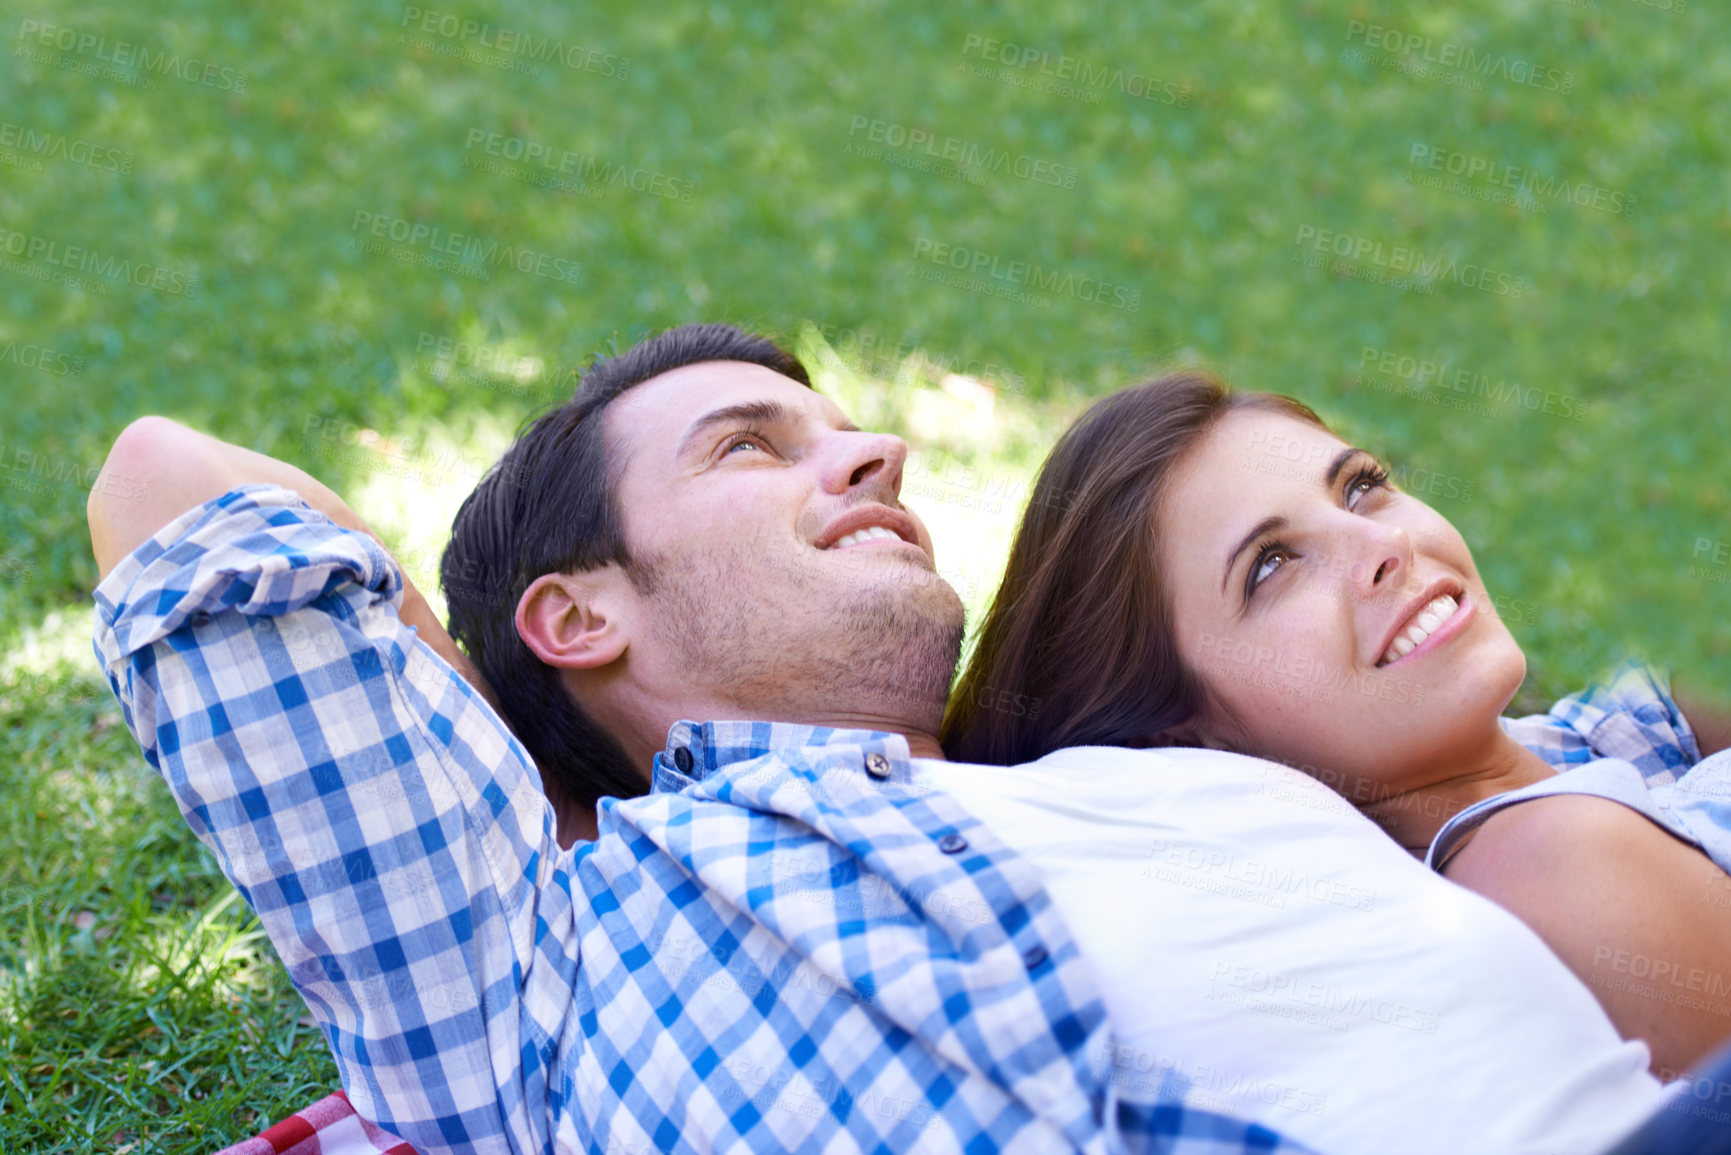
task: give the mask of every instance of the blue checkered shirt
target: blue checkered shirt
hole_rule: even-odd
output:
[[[1548,713],[1500,720],[1506,732],[1561,772],[1603,758],[1618,758],[1635,765],[1650,786],[1671,785],[1703,757],[1692,729],[1671,695],[1664,673],[1640,662],[1625,661],[1601,681],[1558,701]]]
[[[650,794],[599,804],[599,840],[561,850],[533,762],[486,703],[399,619],[401,573],[369,537],[340,529],[280,488],[249,485],[183,515],[121,563],[97,590],[96,650],[132,731],[200,837],[256,913],[326,1037],[356,1110],[425,1150],[648,1152],[745,1151],[1157,1151],[1192,1154],[1299,1151],[1262,1126],[1131,1091],[1109,1078],[1110,1027],[1089,970],[1033,868],[946,795],[913,787],[906,741],[897,734],[758,722],[678,723],[654,761]]]

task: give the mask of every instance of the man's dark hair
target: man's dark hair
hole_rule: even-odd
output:
[[[644,793],[647,768],[632,765],[619,741],[595,723],[564,685],[558,670],[541,662],[516,633],[515,608],[528,586],[543,574],[591,571],[616,562],[640,589],[652,579],[628,553],[616,492],[621,463],[609,460],[602,429],[605,408],[630,387],[683,366],[715,360],[759,364],[810,388],[809,374],[795,357],[771,341],[725,324],[690,324],[654,336],[613,357],[597,357],[582,374],[570,401],[533,419],[465,501],[456,515],[441,564],[441,582],[449,609],[449,631],[470,656],[494,692],[505,720],[538,764],[549,799],[590,809],[602,795],[628,797]]]

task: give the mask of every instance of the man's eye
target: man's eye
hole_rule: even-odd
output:
[[[732,454],[738,448],[745,446],[764,451],[768,449],[767,444],[760,435],[748,433],[741,433],[732,436],[723,451],[724,456]]]

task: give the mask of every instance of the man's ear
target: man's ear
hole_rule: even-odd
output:
[[[519,636],[543,663],[559,669],[598,669],[618,660],[628,648],[629,639],[620,613],[611,612],[616,583],[626,581],[614,566],[576,574],[544,574],[531,583],[518,602],[514,623]]]

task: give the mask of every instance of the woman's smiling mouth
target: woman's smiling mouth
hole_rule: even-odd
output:
[[[1462,590],[1459,599],[1447,593],[1437,595],[1424,604],[1403,623],[1388,645],[1377,664],[1377,668],[1385,668],[1413,655],[1428,652],[1460,632],[1468,622],[1474,607],[1469,595]]]

